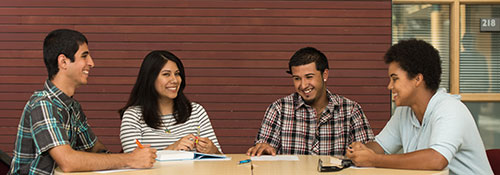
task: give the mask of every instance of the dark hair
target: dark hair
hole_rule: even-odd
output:
[[[294,66],[298,66],[308,64],[314,62],[316,63],[316,69],[323,73],[325,69],[329,69],[328,61],[325,55],[320,51],[312,47],[304,47],[306,48],[302,48],[295,52],[295,53],[290,59],[288,65],[289,65],[289,69],[286,73],[292,74],[291,67]]]
[[[48,78],[52,80],[54,76],[58,73],[59,69],[58,68],[58,55],[63,54],[68,58],[69,58],[71,62],[74,62],[74,55],[78,50],[80,45],[84,44],[88,44],[87,38],[81,33],[77,31],[68,29],[58,29],[51,32],[45,37],[43,45],[43,52],[44,62],[46,66],[48,73]]]
[[[407,72],[409,78],[413,78],[419,73],[423,75],[425,83],[427,88],[434,91],[438,89],[441,81],[441,62],[438,50],[437,50],[430,44],[422,40],[412,39],[407,40],[402,40],[397,43],[389,48],[384,57],[385,63],[388,64],[394,62],[398,63],[403,70]]]
[[[147,125],[152,128],[158,128],[162,123],[160,119],[158,101],[159,95],[155,88],[155,82],[163,66],[169,61],[175,62],[179,70],[182,81],[177,96],[174,100],[174,110],[173,114],[177,124],[183,123],[187,121],[192,111],[191,103],[183,93],[183,91],[186,85],[185,73],[183,65],[179,58],[167,51],[159,50],[155,50],[146,55],[141,65],[138,76],[127,103],[124,107],[119,110],[120,118],[122,118],[125,111],[131,106],[140,106],[142,109],[142,116]]]

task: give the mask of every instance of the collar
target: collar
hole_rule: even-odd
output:
[[[427,122],[429,122],[430,118],[437,107],[438,109],[438,103],[442,101],[440,100],[446,97],[446,96],[450,96],[460,101],[461,100],[461,96],[459,95],[454,95],[448,94],[445,88],[439,88],[436,92],[431,98],[426,108],[422,122],[422,126],[426,125]],[[419,123],[415,115],[414,117],[415,122],[416,120],[416,125],[420,124]],[[413,116],[414,114],[414,112],[413,111],[412,114]]]
[[[335,106],[339,106],[338,95],[334,94],[332,94],[327,88],[326,90],[326,95],[329,102],[328,103],[326,107],[328,110],[333,111],[334,111]],[[294,94],[294,102],[295,110],[298,110],[301,106],[310,107],[310,105],[306,104],[302,97],[296,92]]]
[[[62,102],[67,106],[70,106],[74,101],[74,99],[73,98],[68,96],[64,93],[58,88],[48,79],[45,82],[44,86],[44,90],[48,92],[50,95],[58,99]]]

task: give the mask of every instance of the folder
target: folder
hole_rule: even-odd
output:
[[[157,151],[157,156],[156,160],[159,161],[171,161],[192,160],[229,160],[231,159],[225,156],[226,155],[210,154],[206,154],[197,152],[185,151],[164,150]]]

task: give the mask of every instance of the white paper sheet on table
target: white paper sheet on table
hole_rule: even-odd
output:
[[[257,156],[251,157],[251,160],[254,161],[299,161],[299,160],[298,156],[294,155],[278,155],[274,156],[268,155],[263,155],[261,156]]]
[[[357,169],[372,169],[376,167],[359,167],[355,166],[351,166],[348,168]]]
[[[94,171],[94,173],[98,173],[103,174],[109,173],[122,172],[129,171],[142,170],[140,169],[116,169],[114,170],[108,170]]]

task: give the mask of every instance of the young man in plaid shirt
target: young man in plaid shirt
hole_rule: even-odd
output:
[[[288,73],[292,75],[294,85],[296,92],[283,98],[279,99],[270,105],[267,110],[263,119],[261,128],[255,141],[255,145],[247,151],[247,155],[252,156],[259,156],[262,154],[305,154],[322,155],[343,156],[349,144],[356,141],[365,143],[374,139],[373,133],[360,105],[356,102],[339,95],[330,92],[326,87],[329,71],[328,61],[325,55],[317,49],[311,47],[307,47],[299,50],[292,56],[289,62],[289,69]]]
[[[72,98],[77,87],[86,84],[89,73],[94,64],[89,52],[87,40],[84,35],[77,31],[65,29],[52,31],[45,39],[43,49],[44,61],[48,71],[48,79],[45,83],[43,90],[35,91],[25,107],[20,120],[11,167],[9,174],[53,174],[57,164],[64,172],[79,171],[86,171],[123,168],[127,167],[136,168],[150,168],[156,160],[156,150],[148,148],[137,149],[128,154],[99,154],[95,152],[107,152],[105,146],[100,142],[92,131],[78,101]]]

